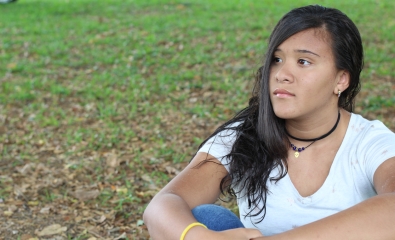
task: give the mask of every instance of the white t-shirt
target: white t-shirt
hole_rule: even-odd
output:
[[[395,156],[395,134],[386,127],[379,120],[370,121],[357,114],[352,114],[345,137],[335,157],[326,180],[316,193],[305,198],[300,195],[287,175],[276,183],[269,180],[267,184],[269,190],[266,203],[266,216],[262,222],[255,224],[261,217],[243,217],[249,212],[247,198],[238,196],[238,203],[240,218],[246,228],[258,228],[264,236],[274,235],[323,218],[348,208],[376,195],[373,183],[373,177],[376,170],[385,160]],[[228,171],[227,159],[222,157],[229,153],[236,136],[234,131],[226,130],[207,141],[198,152],[207,152],[222,162]],[[280,169],[276,167],[269,176],[278,176]]]

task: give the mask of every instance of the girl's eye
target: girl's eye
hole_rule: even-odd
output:
[[[303,65],[307,65],[312,64],[308,61],[303,59],[299,59],[298,62],[299,64]]]
[[[274,57],[273,60],[274,63],[278,63],[282,62],[282,59],[277,57]]]

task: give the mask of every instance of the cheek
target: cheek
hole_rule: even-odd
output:
[[[273,85],[276,81],[275,74],[274,75],[273,71],[271,71],[269,77],[269,88],[271,89]]]
[[[333,93],[332,81],[322,81],[322,78],[321,80],[321,84],[318,79],[316,83],[317,84],[311,84],[313,85],[308,87],[308,91],[310,92],[311,97],[313,97],[316,99],[321,99],[324,101],[328,101],[332,95]]]
[[[276,72],[275,67],[276,66],[270,66],[269,73],[269,77],[271,80],[272,76],[275,76],[275,70]]]

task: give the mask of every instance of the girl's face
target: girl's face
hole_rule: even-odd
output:
[[[346,87],[338,84],[346,80],[348,85],[348,73],[343,70],[338,70],[335,65],[335,61],[331,46],[331,41],[328,33],[321,29],[309,29],[300,32],[292,36],[283,42],[274,52],[270,70],[270,98],[275,113],[279,118],[288,119],[296,119],[311,116],[320,112],[326,112],[332,108],[336,109],[338,100],[337,97],[338,90],[344,91]]]

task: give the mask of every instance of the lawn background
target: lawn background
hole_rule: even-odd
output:
[[[190,0],[186,1],[144,0],[109,0],[105,1],[69,0],[20,0],[16,3],[0,5],[0,235],[6,239],[49,238],[41,230],[57,222],[58,236],[68,239],[112,239],[121,236],[130,239],[149,239],[141,215],[146,205],[155,193],[184,167],[202,140],[220,124],[246,106],[253,82],[253,74],[260,65],[270,32],[281,16],[294,7],[315,3],[338,8],[347,14],[360,29],[365,49],[365,67],[362,74],[363,87],[357,102],[356,112],[370,119],[381,119],[390,129],[395,130],[395,45],[394,1],[303,1],[282,1]]]

